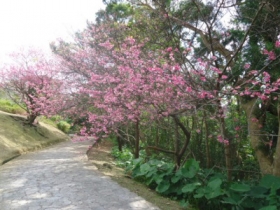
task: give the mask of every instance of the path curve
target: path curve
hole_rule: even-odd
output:
[[[159,208],[152,205],[139,196],[120,186],[109,178],[99,173],[95,167],[88,162],[84,153],[89,143],[74,143],[67,141],[40,151],[30,153],[22,156],[4,165],[0,166],[0,209],[3,210],[159,210]]]

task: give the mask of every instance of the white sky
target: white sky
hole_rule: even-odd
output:
[[[45,50],[49,50],[49,43],[59,38],[69,39],[74,32],[78,30],[81,30],[86,27],[86,20],[95,21],[95,13],[101,8],[105,7],[102,2],[102,0],[0,0],[0,64],[6,59],[6,55],[21,48],[26,48],[33,47]]]

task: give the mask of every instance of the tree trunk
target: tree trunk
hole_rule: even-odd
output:
[[[27,118],[27,123],[30,125],[32,125],[35,121],[37,117],[38,116],[34,114],[30,114]]]
[[[273,175],[276,176],[280,177],[280,105],[278,101],[277,111],[278,117],[278,134],[276,147],[275,152],[274,158],[273,171]]]
[[[160,128],[156,127],[156,133],[155,146],[158,146],[159,144],[159,129]]]
[[[139,124],[139,120],[137,120],[135,124],[135,150],[134,157],[135,159],[139,158],[139,151],[140,151],[139,147],[140,137]]]
[[[207,121],[207,117],[205,112],[204,110],[204,115],[205,131],[205,140],[206,156],[206,167],[209,168],[211,167],[211,159],[209,145],[209,136],[210,134],[208,125]]]
[[[177,124],[178,128],[179,126],[183,132],[185,136],[185,140],[184,144],[183,144],[181,149],[178,154],[176,159],[178,161],[176,161],[178,165],[178,167],[180,167],[182,158],[185,153],[188,146],[190,142],[191,136],[191,132],[187,131],[189,130],[187,129],[176,115],[171,116],[173,117],[175,124]]]
[[[175,134],[174,149],[175,153],[174,158],[175,158],[176,170],[179,169],[181,160],[180,161],[179,154],[179,143],[180,145],[179,134],[178,125],[175,121],[175,126],[174,124],[175,130]]]
[[[231,181],[232,179],[232,171],[231,154],[230,149],[231,145],[231,142],[229,138],[228,140],[228,144],[224,143],[225,160],[227,172],[227,177],[228,181]],[[226,130],[224,117],[221,117],[221,134],[224,140],[226,137]]]
[[[122,151],[123,141],[121,136],[119,135],[121,134],[117,134],[117,137],[118,149],[121,153]]]
[[[261,173],[264,174],[272,174],[273,170],[273,161],[271,157],[268,153],[264,146],[262,144],[262,138],[263,138],[265,134],[261,129],[263,126],[263,120],[261,116],[260,118],[262,110],[258,107],[257,100],[258,99],[244,99],[240,101],[243,108],[245,112],[247,117],[248,129],[250,140],[251,145],[254,151],[258,161],[260,168]]]

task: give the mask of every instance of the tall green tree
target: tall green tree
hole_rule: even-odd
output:
[[[150,2],[138,0],[134,1],[135,5],[140,5],[152,11],[167,22],[170,22],[173,27],[181,36],[181,42],[195,50],[192,58],[188,57],[184,58],[192,68],[197,65],[194,57],[202,57],[209,59],[214,56],[216,59],[210,65],[218,70],[220,76],[212,81],[210,79],[204,84],[217,93],[217,98],[215,104],[217,109],[222,110],[223,104],[223,99],[227,98],[226,94],[222,94],[226,88],[230,88],[241,94],[237,94],[242,107],[246,114],[251,144],[254,150],[263,174],[278,174],[280,170],[278,166],[279,160],[279,145],[275,139],[271,147],[268,146],[269,139],[266,140],[262,137],[268,138],[270,135],[264,128],[266,124],[266,116],[267,112],[277,117],[277,113],[278,101],[273,99],[277,94],[277,90],[274,91],[268,90],[265,96],[262,89],[267,87],[278,79],[278,76],[273,69],[277,69],[276,50],[274,45],[278,35],[279,5],[278,1],[240,1],[232,2],[220,0],[213,1],[206,4],[202,1],[198,0],[170,1],[155,0]],[[233,140],[230,140],[228,145],[225,145],[225,157],[229,178],[232,162],[231,153]],[[229,132],[225,117],[220,117],[219,120],[221,137],[225,139],[229,139]],[[271,75],[268,86],[252,84],[252,80],[262,80],[266,77],[267,73]],[[224,84],[220,82],[224,73],[227,78]],[[258,69],[256,74],[252,75],[251,70]],[[259,92],[262,97],[252,92]],[[229,18],[233,21],[225,23]],[[227,17],[226,14],[233,14]]]

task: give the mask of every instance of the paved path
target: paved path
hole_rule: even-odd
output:
[[[89,143],[81,143],[64,142],[60,144],[44,150],[27,154],[0,166],[0,210],[94,210],[157,210],[159,209],[135,194],[126,189],[121,187],[110,179],[102,175],[88,162],[84,153]]]

